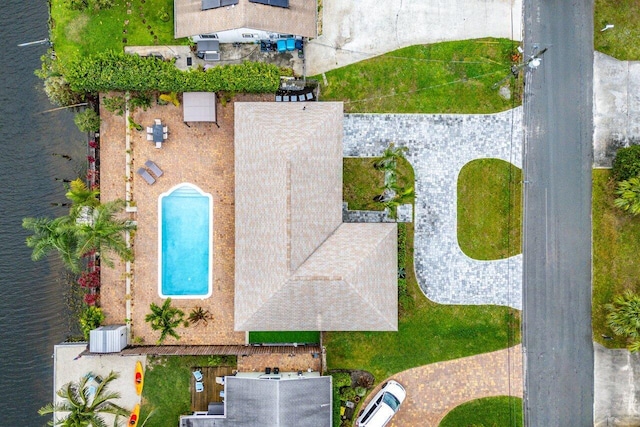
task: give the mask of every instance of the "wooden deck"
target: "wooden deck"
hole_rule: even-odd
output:
[[[195,355],[237,355],[235,356],[262,354],[291,354],[296,355],[301,354],[322,353],[320,346],[315,345],[301,346],[258,346],[228,345],[166,345],[164,346],[134,346],[123,349],[120,355],[130,355],[167,356],[174,355],[178,356]]]
[[[195,392],[195,379],[192,374],[190,384],[191,394],[191,411],[207,411],[209,402],[221,402],[224,400],[220,397],[220,393],[225,387],[215,382],[216,377],[222,377],[232,375],[236,367],[224,366],[219,366],[217,367],[192,367],[192,371],[200,369],[203,375],[203,379],[204,391],[200,392]]]

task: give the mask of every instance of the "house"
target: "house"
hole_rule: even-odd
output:
[[[235,103],[235,331],[313,330],[320,331],[340,330],[397,331],[397,227],[395,223],[342,223],[342,174],[343,162],[342,137],[343,104],[338,102],[308,103]]]
[[[256,427],[268,426],[273,427],[315,427],[332,425],[332,378],[328,376],[320,376],[317,372],[307,373],[284,373],[281,378],[264,378],[259,374],[248,373],[225,377],[224,394],[224,404],[210,404],[210,411],[180,417],[180,427],[227,427],[231,426]]]
[[[195,41],[210,39],[216,40],[222,43],[231,43],[236,42],[251,43],[266,39],[273,40],[282,38],[299,37],[313,38],[317,36],[316,18],[317,14],[317,1],[303,0],[174,0],[174,34],[176,38],[187,37],[193,37]]]

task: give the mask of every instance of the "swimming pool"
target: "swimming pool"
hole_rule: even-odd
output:
[[[181,183],[158,197],[158,264],[159,294],[161,298],[208,298],[212,292],[213,240],[213,203],[212,196],[191,183]]]

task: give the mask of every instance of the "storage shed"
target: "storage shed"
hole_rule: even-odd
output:
[[[90,331],[89,349],[91,353],[118,353],[128,345],[128,333],[126,325],[109,325],[107,326],[102,326],[96,329]]]

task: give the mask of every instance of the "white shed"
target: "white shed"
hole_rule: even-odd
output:
[[[118,353],[128,345],[128,333],[126,325],[109,325],[107,326],[102,326],[96,329],[90,331],[89,349],[91,353]]]

